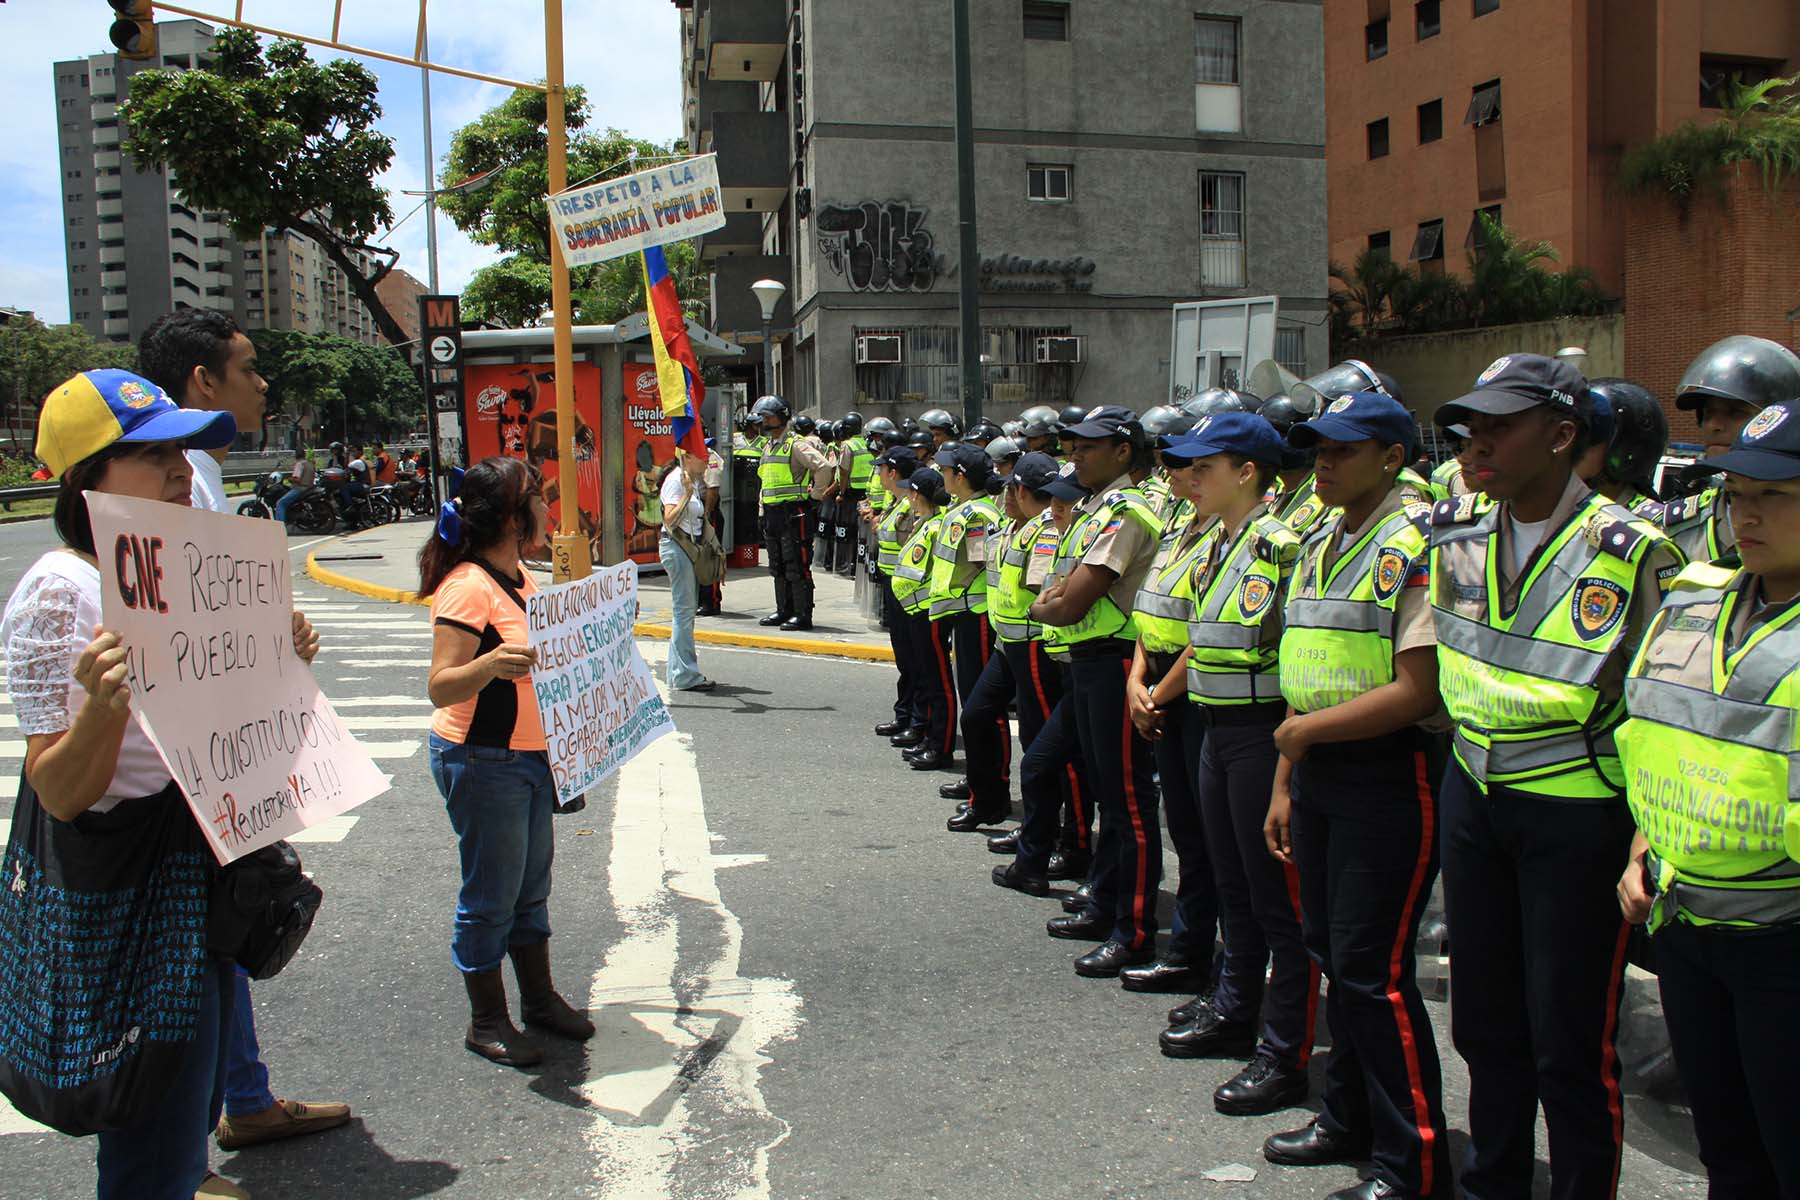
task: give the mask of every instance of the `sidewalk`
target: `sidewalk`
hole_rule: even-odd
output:
[[[815,571],[814,630],[789,634],[756,624],[760,618],[774,610],[773,583],[765,564],[752,568],[733,567],[726,575],[722,616],[696,619],[696,642],[781,650],[892,662],[892,653],[886,633],[858,608],[852,581]],[[323,584],[388,602],[417,604],[417,554],[433,525],[425,518],[413,518],[320,543],[308,556],[308,575]],[[660,570],[646,569],[640,576],[641,619],[636,632],[641,637],[668,638],[670,611],[667,584]],[[548,570],[536,571],[539,584],[549,584]]]

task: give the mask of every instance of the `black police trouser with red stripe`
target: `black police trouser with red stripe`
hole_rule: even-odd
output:
[[[1620,915],[1615,888],[1634,830],[1625,802],[1581,803],[1494,788],[1486,797],[1458,763],[1451,761],[1442,782],[1440,847],[1451,948],[1453,1042],[1470,1069],[1469,1152],[1460,1182],[1469,1200],[1509,1200],[1531,1196],[1536,1111],[1541,1102],[1548,1129],[1552,1200],[1610,1200],[1616,1193],[1624,1127],[1616,1033],[1628,928]]]
[[[764,544],[774,585],[777,611],[791,617],[811,618],[813,610],[812,531],[816,523],[809,505],[804,501],[764,506],[762,521]]]
[[[998,657],[991,627],[985,613],[962,612],[946,617],[943,621],[951,627],[954,671],[958,698],[964,703],[962,723],[965,733],[965,754],[969,753],[966,731],[969,723],[968,712],[978,683],[993,660]],[[993,750],[997,754],[999,777],[1003,788],[1010,784],[1011,739],[1006,708],[1013,694],[1009,676],[1004,691],[1000,693],[997,706],[990,704],[981,718],[993,725]]]
[[[1653,936],[1664,1015],[1676,1061],[1689,1101],[1701,1159],[1707,1167],[1710,1200],[1800,1200],[1800,1093],[1793,1085],[1791,1050],[1794,1016],[1800,1009],[1800,928],[1745,931],[1675,922]]]
[[[1263,833],[1278,756],[1272,734],[1286,713],[1284,705],[1203,707],[1208,726],[1200,761],[1198,797],[1216,882],[1224,955],[1213,1004],[1229,1021],[1253,1023],[1263,1014],[1262,1046],[1284,1066],[1303,1070],[1309,1061],[1317,1010],[1318,974],[1303,944],[1297,872],[1270,856]]]
[[[1075,699],[1065,685],[1036,735],[1026,739],[1021,717],[1021,736],[1026,745],[1021,758],[1022,821],[1017,834],[1017,861],[1027,873],[1043,875],[1058,842],[1059,815],[1067,802],[1072,780],[1085,783],[1081,768],[1081,751],[1077,730]],[[1078,798],[1085,802],[1090,794],[1081,792]]]
[[[1099,817],[1090,882],[1089,914],[1114,921],[1110,937],[1135,950],[1152,945],[1158,928],[1157,903],[1162,865],[1162,840],[1153,782],[1153,758],[1150,745],[1137,731],[1126,710],[1125,683],[1131,664],[1132,646],[1109,639],[1104,647],[1081,645],[1072,648],[1068,670],[1078,738]]]
[[[917,694],[916,674],[918,653],[913,646],[913,628],[894,596],[891,577],[878,572],[876,579],[881,592],[884,621],[897,667],[896,697],[893,709],[895,722],[909,728],[924,726],[924,716]]]
[[[1292,784],[1291,838],[1300,887],[1306,948],[1330,981],[1325,1005],[1333,1043],[1326,1067],[1320,1126],[1332,1132],[1372,1138],[1374,1176],[1411,1197],[1454,1196],[1442,1102],[1441,1071],[1430,1020],[1416,981],[1414,946],[1423,910],[1438,871],[1436,787],[1443,760],[1442,740],[1411,729],[1388,737],[1313,747],[1295,769]]]
[[[1034,746],[1067,690],[1063,665],[1047,653],[1041,640],[996,643],[1006,658],[1014,685],[1021,751],[1021,796],[1023,801],[1027,789],[1025,756]],[[1077,835],[1081,850],[1086,850],[1088,800],[1078,745],[1071,726],[1063,746],[1056,749],[1062,761],[1042,760],[1038,784],[1046,797],[1058,797],[1064,834],[1061,844],[1065,849],[1076,845]]]
[[[920,748],[929,748],[947,756],[955,751],[957,699],[950,663],[950,628],[945,621],[932,621],[924,612],[904,617],[911,628],[916,698],[925,735]]]
[[[1152,744],[1161,796],[1163,820],[1178,859],[1179,875],[1165,960],[1210,970],[1217,938],[1218,916],[1216,887],[1197,795],[1199,764],[1206,733],[1205,717],[1186,695],[1165,707],[1161,737]]]
[[[1007,719],[1008,706],[1014,694],[1015,683],[1006,654],[991,653],[974,686],[964,701],[960,721],[971,805],[980,814],[995,817],[1003,815],[1010,809],[1010,791],[1007,767],[1011,740]]]

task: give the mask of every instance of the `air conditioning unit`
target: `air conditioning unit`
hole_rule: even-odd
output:
[[[872,364],[898,364],[902,362],[902,337],[897,334],[866,334],[855,337],[855,361],[857,365]]]
[[[1035,361],[1040,364],[1051,363],[1079,363],[1084,361],[1084,338],[1080,336],[1048,336],[1035,339]]]

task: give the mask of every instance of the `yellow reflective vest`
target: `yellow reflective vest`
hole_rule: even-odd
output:
[[[1172,522],[1167,526],[1155,558],[1133,602],[1133,616],[1138,636],[1146,651],[1161,654],[1177,654],[1188,646],[1188,622],[1194,611],[1192,568],[1197,555],[1201,553],[1215,519],[1199,520],[1189,507],[1187,516],[1178,524]]]
[[[1281,596],[1300,549],[1300,539],[1287,525],[1267,513],[1249,518],[1228,542],[1223,527],[1217,527],[1202,540],[1202,548],[1190,569],[1194,599],[1188,625],[1188,641],[1192,648],[1187,671],[1189,699],[1210,706],[1233,706],[1279,702],[1281,698],[1277,660],[1282,633]]]
[[[760,502],[766,507],[795,503],[810,499],[810,487],[806,471],[794,472],[792,460],[799,439],[790,429],[778,439],[766,442],[758,469],[761,485]]]
[[[1051,578],[1064,578],[1077,567],[1100,534],[1129,519],[1141,523],[1153,539],[1161,540],[1162,524],[1139,488],[1122,488],[1106,494],[1091,510],[1077,513],[1059,543]],[[1067,654],[1074,645],[1105,638],[1136,639],[1134,617],[1120,608],[1107,592],[1102,594],[1079,621],[1069,626],[1044,625],[1046,650],[1057,655]]]
[[[1051,513],[1047,510],[1023,522],[1005,525],[991,535],[988,568],[988,618],[997,640],[1004,642],[1021,642],[1043,637],[1043,626],[1029,618],[1029,610],[1038,593],[1025,582],[1033,556],[1053,556],[1060,540],[1051,519]]]
[[[977,496],[953,503],[944,510],[944,518],[933,546],[931,558],[929,612],[933,620],[943,619],[960,612],[986,613],[987,609],[987,582],[985,562],[991,551],[991,531],[1002,523],[999,508],[990,497]]]
[[[1735,647],[1730,640],[1745,606],[1755,604],[1754,577],[1741,569],[1698,563],[1681,572],[1645,637],[1625,682],[1629,718],[1616,733],[1630,807],[1651,851],[1647,863],[1657,898],[1651,929],[1677,919],[1700,925],[1771,927],[1800,923],[1800,776],[1794,769],[1800,750],[1795,714],[1800,702],[1800,604],[1790,602],[1751,628]]]
[[[931,564],[931,547],[944,518],[940,511],[920,521],[902,547],[893,573],[891,586],[896,600],[907,614],[914,615],[927,611],[930,593],[927,585]]]

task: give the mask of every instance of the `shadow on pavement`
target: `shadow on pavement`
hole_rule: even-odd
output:
[[[460,1176],[460,1169],[446,1162],[430,1160],[396,1160],[380,1146],[360,1119],[354,1119],[340,1130],[302,1140],[291,1147],[305,1154],[327,1153],[334,1179],[355,1181],[354,1185],[333,1192],[341,1196],[363,1196],[385,1200],[402,1200],[430,1195],[448,1188]],[[293,1156],[273,1147],[263,1147],[250,1154],[239,1153],[224,1159],[219,1172],[237,1182],[252,1196],[277,1197],[294,1194]]]

